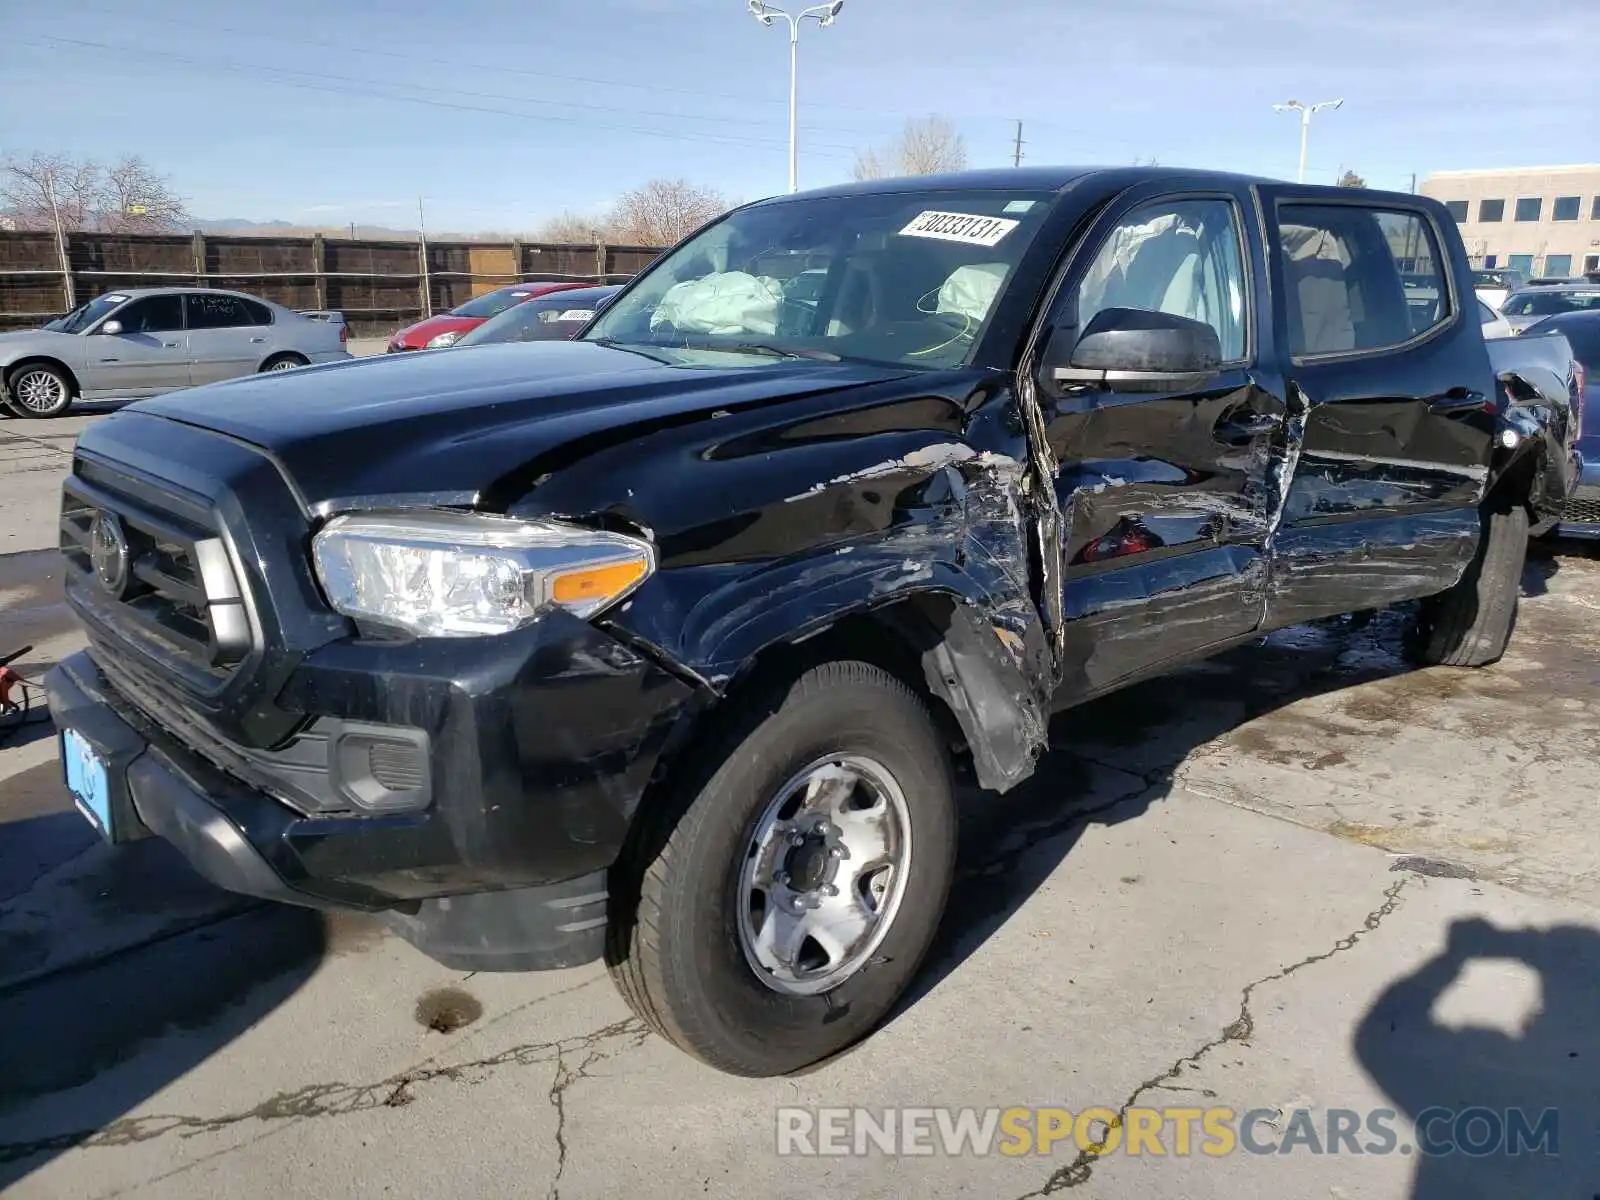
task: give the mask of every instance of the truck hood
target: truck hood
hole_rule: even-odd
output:
[[[262,375],[181,391],[128,406],[128,413],[147,414],[217,431],[269,451],[281,464],[309,506],[325,511],[383,503],[379,498],[428,494],[441,503],[494,503],[487,496],[509,477],[529,481],[573,455],[548,456],[581,441],[586,450],[720,412],[904,378],[908,368],[861,363],[832,363],[691,350],[626,350],[585,342],[500,343],[424,354],[389,355]]]

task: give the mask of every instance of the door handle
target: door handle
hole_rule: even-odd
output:
[[[165,343],[165,342],[161,344],[166,348],[178,348],[180,345],[180,343]]]
[[[262,337],[254,337],[250,339],[252,344],[261,344],[267,340]]]
[[[1240,445],[1273,432],[1281,425],[1282,419],[1276,415],[1252,413],[1236,419],[1220,422],[1215,431],[1218,441],[1230,445]]]
[[[1480,392],[1464,387],[1457,387],[1441,395],[1429,397],[1427,401],[1428,412],[1448,415],[1455,414],[1462,414],[1473,411],[1489,411],[1485,396]]]

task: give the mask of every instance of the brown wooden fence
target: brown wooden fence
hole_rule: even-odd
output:
[[[384,335],[423,316],[443,312],[472,297],[511,283],[544,280],[622,281],[648,265],[661,251],[649,247],[534,243],[427,242],[369,240],[328,237],[260,237],[195,233],[175,236],[73,232],[60,245],[53,232],[0,231],[0,329],[30,328],[104,292],[142,286],[208,286],[249,292],[298,310],[327,309],[342,311],[356,336]]]

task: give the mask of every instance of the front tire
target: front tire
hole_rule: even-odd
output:
[[[713,1067],[741,1076],[784,1074],[834,1054],[866,1035],[885,1017],[914,976],[934,936],[950,885],[956,838],[954,787],[945,746],[926,706],[907,686],[875,666],[848,660],[815,666],[791,684],[755,698],[697,752],[684,776],[655,809],[645,811],[612,880],[614,912],[606,954],[613,978],[633,1010],[662,1036]]]
[[[260,367],[260,373],[270,373],[291,370],[308,365],[308,360],[302,356],[294,353],[286,353],[273,356]]]
[[[44,418],[59,416],[67,411],[73,399],[73,384],[63,370],[46,363],[25,363],[11,371],[7,378],[7,389],[13,410],[25,417]]]
[[[1500,660],[1514,627],[1529,536],[1528,510],[1515,499],[1493,506],[1493,498],[1482,514],[1482,533],[1475,557],[1460,581],[1453,588],[1424,600],[1417,621],[1410,633],[1407,649],[1412,660],[1422,665],[1483,666]]]

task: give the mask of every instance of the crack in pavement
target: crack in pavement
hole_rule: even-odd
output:
[[[566,1167],[569,1148],[566,1136],[566,1091],[579,1080],[589,1078],[588,1071],[593,1065],[627,1049],[636,1048],[649,1039],[650,1033],[644,1025],[634,1022],[638,1026],[630,1034],[630,1041],[625,1045],[607,1048],[591,1045],[584,1047],[584,1059],[575,1069],[567,1065],[566,1051],[559,1046],[556,1051],[555,1070],[548,1097],[556,1113],[555,1141],[557,1152],[557,1162],[547,1193],[547,1200],[560,1200],[560,1183]]]
[[[83,1129],[26,1141],[0,1144],[0,1164],[20,1161],[38,1154],[78,1148],[106,1148],[137,1144],[172,1134],[186,1138],[219,1131],[247,1121],[271,1121],[340,1116],[387,1107],[399,1107],[416,1100],[415,1088],[442,1079],[452,1083],[475,1082],[502,1066],[556,1061],[560,1073],[565,1056],[585,1053],[581,1065],[551,1094],[562,1093],[597,1061],[643,1044],[651,1036],[642,1022],[630,1017],[585,1034],[551,1042],[522,1044],[487,1057],[459,1064],[412,1069],[367,1085],[333,1082],[310,1085],[272,1097],[250,1109],[209,1117],[163,1114],[118,1119],[98,1129]],[[564,1164],[564,1130],[558,1130],[563,1139],[562,1160]]]
[[[1158,1090],[1183,1090],[1170,1087],[1188,1067],[1197,1066],[1210,1052],[1230,1043],[1248,1042],[1254,1032],[1255,1020],[1251,1005],[1255,991],[1264,985],[1284,979],[1307,967],[1326,961],[1354,947],[1365,935],[1377,929],[1398,906],[1401,893],[1410,881],[1403,878],[1384,890],[1384,903],[1364,918],[1361,927],[1341,937],[1328,950],[1306,957],[1247,984],[1242,991],[1238,1017],[1215,1036],[1156,1075],[1139,1084],[1122,1104],[1099,1141],[1082,1149],[1072,1162],[1054,1172],[1039,1189],[1026,1193],[1016,1200],[1031,1200],[1078,1187],[1090,1181],[1096,1159],[1106,1152],[1111,1132],[1121,1126],[1127,1114],[1147,1092]]]

